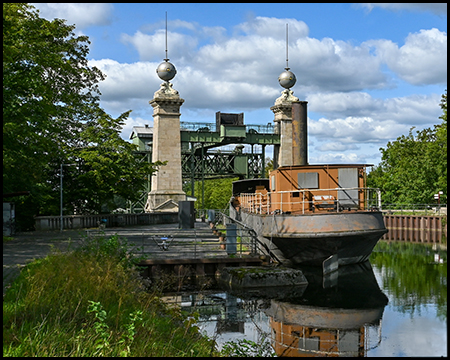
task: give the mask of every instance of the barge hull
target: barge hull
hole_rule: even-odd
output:
[[[373,211],[302,215],[264,215],[241,212],[242,221],[256,231],[260,240],[266,244],[270,249],[283,256],[278,258],[284,265],[291,266],[299,264],[318,266],[322,266],[323,261],[334,254],[338,256],[339,265],[344,265],[360,263],[367,260],[379,239],[387,232],[381,213]]]

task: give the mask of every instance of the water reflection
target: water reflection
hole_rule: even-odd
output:
[[[323,276],[319,268],[301,268],[308,280],[307,287],[261,289],[257,291],[236,292],[229,289],[225,292],[184,294],[165,299],[180,304],[182,309],[190,313],[197,312],[199,316],[199,327],[218,342],[219,346],[230,339],[236,339],[241,335],[246,338],[253,337],[253,341],[270,345],[270,350],[281,356],[365,356],[368,350],[379,345],[381,338],[381,321],[384,309],[388,302],[386,295],[380,290],[369,261],[362,264],[346,266],[327,276]]]
[[[284,301],[272,299],[270,306],[265,312],[269,317],[272,331],[271,340],[277,356],[365,356],[368,350],[377,346],[381,340],[381,321],[384,309],[388,302],[386,295],[381,292],[369,262],[362,264],[342,267],[337,271],[325,277],[316,269],[302,269],[309,283],[302,297]],[[377,339],[370,339],[374,334]]]

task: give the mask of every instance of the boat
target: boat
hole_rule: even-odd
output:
[[[366,187],[366,169],[370,164],[308,164],[304,165],[282,166],[270,172],[268,179],[249,179],[234,181],[232,187],[232,197],[230,201],[230,217],[244,224],[255,231],[259,240],[275,260],[286,266],[308,265],[324,267],[325,263],[331,259],[338,266],[360,263],[367,260],[379,239],[387,232],[381,212],[381,199],[380,190]]]
[[[307,101],[301,101],[293,95],[292,88],[296,82],[296,78],[286,63],[285,71],[279,76],[279,83],[284,89],[271,108],[274,113],[274,128],[276,133],[280,135],[280,145],[275,145],[273,163],[274,170],[270,172],[268,179],[254,179],[240,180],[233,183],[230,204],[230,217],[253,229],[271,257],[286,266],[305,265],[322,265],[324,273],[334,271],[338,266],[361,263],[367,260],[379,239],[387,232],[381,212],[381,197],[379,189],[368,188],[366,185],[368,164],[309,164],[307,156]]]

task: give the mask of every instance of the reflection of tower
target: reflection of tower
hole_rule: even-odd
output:
[[[174,65],[170,63],[167,57],[167,13],[166,16],[166,57],[163,62],[158,67],[156,71],[159,77],[164,81],[161,85],[160,89],[154,93],[153,99],[149,102],[153,108],[154,125],[153,128],[153,144],[152,161],[167,161],[166,165],[161,167],[157,173],[152,178],[152,190],[148,195],[148,199],[145,208],[146,212],[153,211],[178,211],[178,202],[186,199],[186,196],[182,189],[182,185],[180,123],[180,108],[184,101],[169,81],[174,78],[176,74],[176,70]]]
[[[219,318],[217,321],[217,332],[218,334],[234,332],[240,333],[244,334],[244,325],[245,321],[238,316],[238,308],[237,297],[227,293],[225,300],[225,314],[224,318]]]
[[[339,268],[337,281],[332,281],[333,285],[328,287],[324,284],[328,283],[319,270],[304,270],[309,283],[302,297],[286,301],[271,300],[271,307],[267,310],[270,320],[272,344],[278,356],[289,356],[293,357],[308,356],[365,356],[370,347],[377,347],[381,339],[381,320],[383,312],[388,300],[386,296],[382,293],[374,276],[370,263],[366,261],[365,263]],[[377,332],[379,337],[378,342],[373,346],[369,335],[371,331]]]

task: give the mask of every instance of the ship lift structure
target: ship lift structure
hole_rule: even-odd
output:
[[[268,145],[280,146],[280,136],[272,122],[265,125],[244,125],[243,113],[236,114],[216,112],[216,123],[196,122],[180,122],[181,156],[181,162],[183,183],[190,183],[192,196],[194,197],[194,187],[195,181],[202,181],[202,190],[201,199],[204,204],[204,180],[228,177],[238,177],[239,179],[264,178],[265,160],[265,150]],[[135,154],[143,161],[152,162],[153,128],[147,125],[143,126],[134,126],[129,139],[139,147]],[[151,190],[151,177],[149,174],[147,183],[141,193],[138,201],[129,205],[129,213],[143,213],[148,194]],[[250,151],[245,153],[246,144]]]

